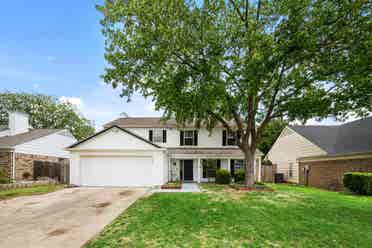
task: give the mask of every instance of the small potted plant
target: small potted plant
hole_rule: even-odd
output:
[[[181,183],[180,181],[173,181],[169,182],[161,186],[161,189],[181,189],[182,184]]]
[[[22,175],[22,178],[26,180],[29,180],[30,176],[31,178],[31,173],[26,171],[26,173],[25,171]]]

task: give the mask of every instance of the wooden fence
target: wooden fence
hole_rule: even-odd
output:
[[[69,182],[69,163],[67,162],[58,162],[38,161],[34,161],[34,171],[33,176],[35,181],[39,178],[47,177],[56,180],[61,183],[65,183],[68,184]]]
[[[275,180],[275,175],[277,168],[278,167],[274,164],[275,165],[270,165],[262,164],[261,167],[261,181],[264,182],[268,182],[273,183]]]

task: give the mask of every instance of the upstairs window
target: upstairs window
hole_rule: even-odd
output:
[[[183,131],[180,131],[180,145],[183,146],[197,146],[198,144],[198,131],[196,130],[187,130]]]
[[[223,138],[222,142],[223,146],[235,146],[237,145],[237,141],[240,137],[239,132],[237,131],[231,131],[223,130]]]
[[[166,143],[167,139],[167,134],[166,130],[162,129],[151,129],[153,130],[149,130],[149,139],[151,142],[158,143]]]

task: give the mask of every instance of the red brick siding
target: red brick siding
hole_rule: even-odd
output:
[[[372,172],[372,157],[369,158],[355,159],[335,160],[327,161],[301,162],[299,164],[299,183],[305,186],[306,182],[306,177],[304,169],[306,165],[309,166],[308,185],[309,186],[332,190],[343,190],[343,177],[344,173],[349,172]]]

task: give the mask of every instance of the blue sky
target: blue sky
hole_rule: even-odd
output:
[[[85,117],[93,121],[98,128],[104,123],[118,117],[120,113],[125,112],[132,116],[159,116],[162,114],[155,111],[153,103],[139,96],[134,96],[130,104],[118,96],[120,92],[103,83],[100,76],[103,72],[105,64],[104,57],[103,37],[100,31],[100,13],[96,11],[95,4],[103,3],[101,0],[93,1],[86,0],[42,1],[17,0],[19,1],[3,1],[2,6],[2,12],[0,16],[1,29],[0,44],[0,90],[41,93],[55,96],[59,99],[70,101],[75,104]],[[333,124],[333,120],[326,120],[324,124]],[[310,124],[317,124],[311,120]]]
[[[2,25],[0,40],[0,90],[41,93],[51,95],[61,99],[67,99],[75,103],[84,116],[94,121],[97,127],[119,116],[121,112],[126,112],[131,116],[157,116],[161,114],[154,111],[152,102],[136,95],[129,104],[118,96],[120,92],[102,83],[100,76],[103,72],[105,64],[104,57],[103,35],[101,35],[99,22],[101,15],[95,10],[95,4],[103,2],[86,0],[42,1],[17,0],[19,1],[4,1],[0,18]]]

